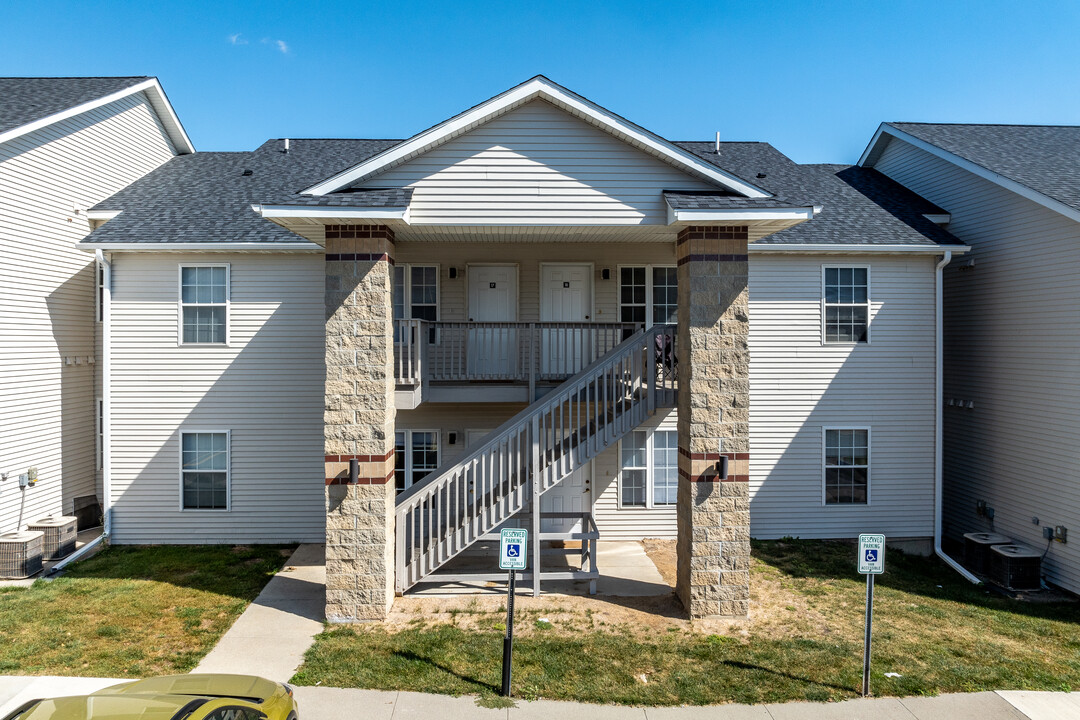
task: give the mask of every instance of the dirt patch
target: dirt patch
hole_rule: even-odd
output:
[[[657,569],[667,584],[674,588],[677,581],[677,565],[676,540],[644,539],[642,544],[646,553]]]

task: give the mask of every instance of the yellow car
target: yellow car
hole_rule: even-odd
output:
[[[289,686],[252,676],[219,674],[196,674],[158,677],[116,685],[88,695],[29,701],[2,720],[298,720],[298,709]]]

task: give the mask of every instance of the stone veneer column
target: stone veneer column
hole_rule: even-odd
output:
[[[680,231],[677,241],[679,301],[678,318],[679,397],[678,402],[679,485],[678,493],[677,594],[691,618],[714,616],[746,616],[749,605],[749,347],[747,227],[692,227]],[[729,459],[727,480],[719,478],[717,467],[722,453]]]
[[[394,451],[394,392],[391,278],[393,259],[393,233],[388,227],[368,225],[330,225],[326,227],[325,298],[326,317],[324,438],[326,498],[326,617],[331,623],[384,619],[394,597],[394,520],[395,516]],[[350,480],[349,463],[353,458],[359,462],[358,479]]]

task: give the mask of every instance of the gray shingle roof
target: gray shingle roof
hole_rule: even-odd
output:
[[[5,132],[119,91],[149,79],[149,77],[49,77],[26,78],[6,77],[0,78],[0,132]]]
[[[923,216],[944,211],[875,170],[843,165],[798,165],[767,143],[721,143],[720,155],[716,155],[714,143],[681,142],[676,144],[742,178],[752,178],[752,182],[777,196],[803,199],[796,206],[816,205],[823,208],[813,219],[767,237],[757,242],[765,244],[801,243],[806,244],[910,244],[914,245],[959,244],[957,239]]]
[[[283,141],[273,139],[252,152],[229,153],[209,152],[177,157],[94,208],[124,211],[95,231],[83,242],[297,242],[298,236],[251,211],[252,204],[279,204],[336,207],[399,207],[409,202],[408,189],[379,189],[335,193],[317,198],[297,195],[298,191],[367,159],[400,142],[396,140],[336,140],[292,139],[289,153],[282,152]],[[800,166],[766,143],[723,143],[718,157],[712,143],[676,143],[705,160],[776,195],[772,198],[750,199],[727,193],[666,193],[666,198],[684,208],[805,207],[818,204],[824,208],[814,219],[763,239],[767,243],[914,244],[957,243],[954,238],[921,215],[942,211],[875,170],[837,165]]]
[[[292,194],[264,204],[271,205],[284,205],[330,207],[377,208],[407,207],[414,191],[410,188],[349,188],[342,191],[319,196]]]
[[[95,210],[122,210],[121,214],[93,232],[82,242],[148,242],[152,243],[203,242],[297,242],[301,239],[295,234],[256,214],[250,207],[284,197],[375,154],[398,142],[394,140],[307,140],[291,140],[289,153],[282,152],[283,140],[270,140],[252,152],[201,152],[173,158],[154,171],[96,206]]]
[[[1080,126],[1045,126],[954,124],[933,124],[896,122],[889,125],[1025,186],[1080,211]]]

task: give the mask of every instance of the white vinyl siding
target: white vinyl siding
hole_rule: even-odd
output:
[[[411,187],[414,191],[410,205],[410,222],[415,225],[525,224],[566,225],[668,225],[667,210],[661,192],[666,189],[714,190],[718,187],[692,177],[539,99],[501,116],[398,167],[364,181],[363,187]]]
[[[39,483],[24,491],[14,490],[11,481],[0,489],[0,532],[6,532],[50,514],[71,514],[73,498],[96,494],[96,380],[100,357],[95,336],[95,267],[93,255],[75,247],[91,230],[84,210],[100,202],[170,159],[175,152],[146,98],[138,93],[0,144],[0,308],[0,430],[0,469],[17,474],[34,465],[39,469]]]
[[[944,487],[944,533],[957,540],[966,532],[988,530],[988,522],[974,513],[977,499],[995,508],[995,530],[1031,546],[1046,548],[1040,527],[1062,525],[1072,528],[1080,519],[1080,454],[1080,377],[1077,360],[1080,355],[1080,224],[900,140],[891,140],[876,164],[877,169],[951,213],[950,232],[972,247],[972,252],[955,258],[945,270]],[[1080,593],[1080,542],[1053,543],[1042,563],[1049,580]]]
[[[811,255],[751,256],[749,267],[750,349],[751,535],[758,538],[793,536],[809,538],[853,537],[862,532],[880,532],[895,538],[926,538],[933,534],[934,466],[934,258],[886,255],[841,257],[828,264],[870,266],[874,284],[869,313],[874,329],[874,344],[822,345],[822,258]],[[823,505],[823,428],[873,426],[873,495],[871,505]]]
[[[325,528],[323,446],[325,310],[324,301],[325,271],[322,256],[301,254],[232,254],[198,255],[116,253],[113,258],[112,329],[112,436],[114,539],[117,543],[322,542]],[[176,345],[176,266],[204,264],[230,264],[230,345]],[[179,432],[191,428],[230,429],[230,512],[181,512],[177,469],[181,464]]]

